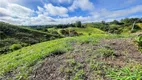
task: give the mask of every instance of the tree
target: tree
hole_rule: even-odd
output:
[[[121,19],[121,22],[124,23],[129,23],[129,18],[124,18],[126,19]]]
[[[132,33],[134,31],[135,25],[136,23],[142,20],[142,18],[138,19],[135,19],[135,20],[132,26],[131,31]]]
[[[76,21],[76,27],[80,27],[81,29],[82,26],[81,21]]]
[[[106,23],[105,21],[101,21],[101,22],[104,26]]]
[[[119,21],[115,20],[110,23],[114,24],[119,24]]]

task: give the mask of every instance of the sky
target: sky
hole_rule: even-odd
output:
[[[81,21],[82,23],[91,22],[107,21],[119,20],[125,18],[133,18],[137,17],[138,18],[142,18],[142,0],[0,0],[0,21],[20,25],[41,25],[60,24],[64,24],[73,23],[77,21]]]

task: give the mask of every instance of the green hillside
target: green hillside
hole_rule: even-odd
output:
[[[37,43],[45,41],[50,40],[61,37],[58,35],[54,35],[47,33],[35,30],[28,28],[23,27],[21,26],[17,26],[2,22],[0,22],[0,54],[5,53],[8,51],[9,51],[13,50],[9,48],[17,49],[25,46],[26,46]]]
[[[30,71],[31,72],[32,70],[34,65],[36,64],[45,58],[52,53],[54,55],[56,55],[70,51],[74,49],[73,46],[75,44],[88,43],[93,44],[95,45],[99,40],[104,39],[109,39],[123,37],[125,36],[117,35],[100,34],[93,34],[95,35],[88,36],[72,37],[67,38],[59,39],[54,40],[41,43],[26,47],[21,49],[4,55],[0,55],[0,73],[1,77],[7,79],[11,77],[13,77],[10,79],[17,79],[21,78],[23,80],[27,78]],[[13,74],[13,76],[9,76],[5,74],[8,74],[6,73]]]
[[[99,29],[91,27],[80,28],[76,27],[69,27],[67,28],[62,28],[64,29],[60,28],[47,28],[48,32],[54,34],[58,34],[62,36],[71,36],[84,35],[98,34],[102,34],[107,33]]]

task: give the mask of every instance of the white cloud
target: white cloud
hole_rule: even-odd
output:
[[[8,11],[4,8],[0,8],[0,17],[3,16],[10,16],[9,11]]]
[[[126,5],[134,3],[136,0],[127,0],[122,4]]]
[[[87,16],[89,17],[85,17],[79,16],[80,17],[75,16],[73,17],[63,18],[59,18],[55,19],[56,23],[60,24],[61,23],[65,24],[69,23],[73,23],[77,21],[88,22],[86,21],[91,20],[91,17]]]
[[[92,13],[92,15],[97,16],[99,19],[100,17],[107,18],[115,18],[119,17],[128,16],[135,13],[142,12],[142,5],[139,5],[126,9],[119,10],[111,11],[104,9],[100,10],[102,11]]]
[[[24,22],[24,20],[17,18],[16,19],[8,16],[3,16],[5,17],[0,17],[0,21],[3,21],[9,23],[16,24],[20,24]]]
[[[42,8],[39,6],[37,6],[38,11],[36,11],[37,14],[41,14],[45,13],[45,12],[44,8]]]
[[[59,4],[70,4],[75,0],[49,0],[46,2],[49,2]],[[44,3],[43,0],[41,0],[42,2],[43,3]]]
[[[31,16],[34,12],[34,11],[28,8],[21,6],[17,4],[14,4],[8,3],[6,7],[4,8],[0,8],[0,15],[4,16],[8,16],[15,17],[23,18]]]
[[[0,7],[2,8],[3,6],[3,8],[7,7],[8,3],[15,3],[13,4],[21,3],[23,1],[21,0],[0,0]]]
[[[112,12],[112,15],[108,16],[109,17],[117,17],[129,15],[134,13],[141,12],[142,12],[142,5],[140,5],[127,9],[115,11]]]
[[[88,0],[74,0],[73,4],[69,7],[70,12],[71,11],[75,11],[73,10],[80,8],[82,10],[94,10],[94,6],[93,3]]]
[[[68,16],[67,12],[68,14],[68,9],[64,8],[66,7],[58,6],[54,6],[51,4],[45,4],[44,7],[45,7],[47,12],[52,16],[58,16],[67,17]]]
[[[5,7],[7,7],[8,3],[6,0],[0,0],[0,8]]]
[[[37,15],[39,16],[30,18],[30,25],[42,25],[40,24],[44,25],[49,24],[53,24],[54,23],[55,25],[55,20],[53,18],[43,15]]]
[[[67,3],[65,2],[70,3],[71,3],[72,0],[55,0],[58,1],[60,3]]]
[[[21,6],[17,4],[9,4],[7,9],[11,14],[12,16],[17,17],[23,18],[24,17],[30,17],[34,12],[34,11],[28,8]]]
[[[6,0],[4,1],[0,0],[0,21],[2,21],[14,24],[27,25],[38,25],[55,24],[62,24],[73,23],[77,21],[88,22],[100,21],[104,20],[107,21],[111,21],[115,19],[120,20],[120,19],[126,17],[124,16],[129,16],[129,15],[137,13],[142,12],[142,5],[138,5],[130,8],[120,10],[110,11],[106,9],[102,9],[99,11],[95,11],[93,3],[92,3],[88,0],[74,0],[72,1],[73,3],[68,9],[62,6],[55,6],[50,3],[48,4],[44,4],[44,6],[43,7],[37,6],[37,10],[35,11],[31,9],[20,5],[15,3],[16,2],[7,2],[11,0]],[[69,10],[72,11],[77,10],[75,9],[80,9],[84,11],[88,9],[91,13],[93,15],[84,17],[80,15],[81,16],[76,16],[70,17],[68,14]],[[64,3],[71,0],[57,0],[61,2],[59,3]],[[12,1],[16,1],[18,0],[14,0]],[[137,15],[136,17],[138,17]],[[58,16],[60,17],[57,17]]]
[[[4,2],[0,1],[1,2],[5,5],[2,5],[0,8],[0,21],[2,21],[15,24],[22,24],[28,20],[29,20],[30,16],[31,18],[34,13],[34,11],[30,9],[20,5],[13,3],[12,1],[8,2],[8,0],[2,1]],[[12,0],[15,1],[17,0]]]

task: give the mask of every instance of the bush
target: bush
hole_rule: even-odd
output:
[[[7,54],[5,53],[9,51],[9,47],[8,46],[4,46],[6,47],[0,48],[0,54]]]
[[[63,48],[58,48],[56,49],[52,52],[51,53],[49,56],[52,56],[64,54],[66,51],[67,53],[67,49]]]
[[[16,50],[22,48],[21,44],[14,44],[10,46],[11,51],[12,50]]]

